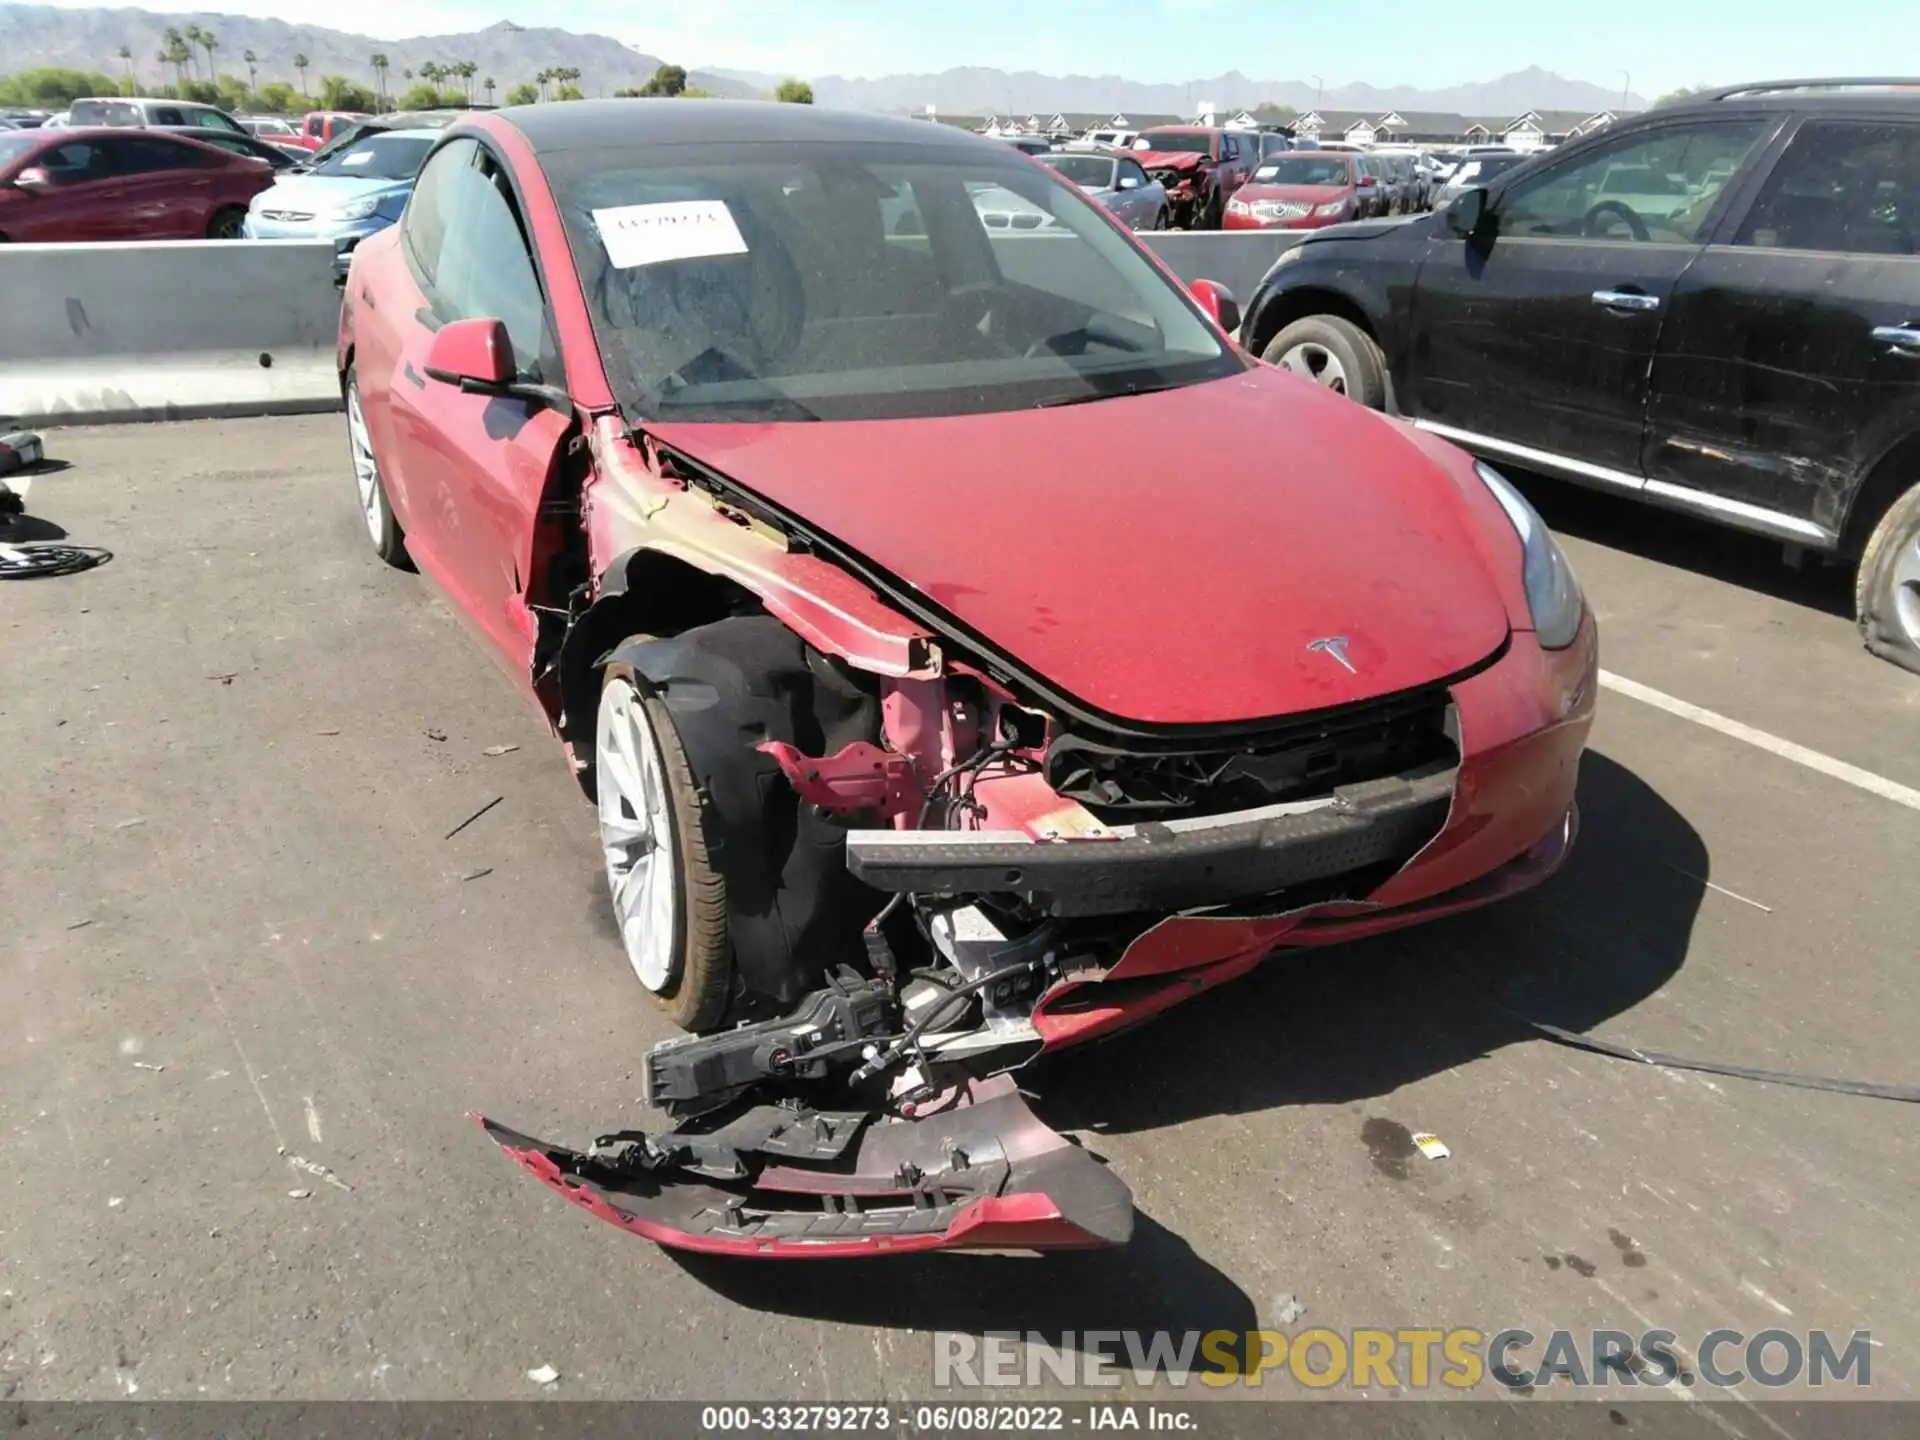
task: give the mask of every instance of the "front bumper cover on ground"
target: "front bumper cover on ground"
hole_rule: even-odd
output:
[[[488,1134],[530,1174],[588,1212],[667,1247],[766,1258],[832,1258],[946,1249],[1040,1250],[1077,1249],[1125,1243],[1133,1226],[1131,1193],[1101,1162],[1033,1117],[1008,1076],[970,1082],[945,1104],[924,1106],[911,1121],[754,1105],[731,1115],[726,1123],[644,1137],[631,1133],[605,1138],[587,1153],[547,1144],[480,1117]]]

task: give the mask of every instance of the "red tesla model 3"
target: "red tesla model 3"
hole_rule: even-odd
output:
[[[1596,628],[1565,559],[1533,510],[1499,474],[1450,446],[1246,357],[1229,339],[1231,298],[1204,283],[1190,293],[1073,186],[1005,147],[925,123],[766,104],[608,100],[479,114],[449,129],[424,165],[404,220],[357,249],[340,318],[339,362],[360,504],[376,552],[437,582],[551,723],[597,810],[611,900],[635,978],[689,1034],[649,1052],[647,1090],[673,1127],[607,1136],[583,1153],[487,1126],[519,1163],[575,1203],[663,1244],[750,1255],[843,1255],[967,1246],[1046,1248],[1114,1243],[1132,1223],[1125,1186],[1028,1112],[1009,1073],[1037,1054],[1118,1030],[1248,970],[1271,951],[1371,934],[1503,898],[1548,876],[1574,840],[1576,770],[1595,704]],[[1058,222],[1033,235],[985,228],[974,195],[1010,191]]]

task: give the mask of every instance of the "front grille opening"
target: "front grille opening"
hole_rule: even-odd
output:
[[[1256,733],[1195,743],[1167,740],[1110,742],[1067,733],[1055,739],[1046,753],[1046,776],[1051,787],[1111,823],[1218,814],[1323,795],[1341,786],[1389,777],[1437,762],[1457,763],[1458,749],[1451,735],[1449,692],[1441,685],[1284,720]]]

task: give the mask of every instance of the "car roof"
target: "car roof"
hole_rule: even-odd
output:
[[[1784,103],[1795,109],[1817,110],[1862,108],[1911,113],[1920,108],[1920,78],[1857,77],[1778,80],[1723,86],[1691,97],[1661,111],[1711,109],[1735,102],[1761,102],[1776,107]]]
[[[363,140],[397,138],[435,140],[440,139],[445,132],[438,128],[412,127],[374,131],[359,138]]]
[[[537,154],[633,143],[700,146],[729,143],[890,143],[976,155],[987,146],[1004,153],[1005,147],[953,127],[903,118],[813,107],[746,101],[623,98],[511,107],[490,113],[522,133]]]

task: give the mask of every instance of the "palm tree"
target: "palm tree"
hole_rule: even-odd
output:
[[[305,75],[311,61],[305,53],[296,53],[293,58],[292,63],[299,75],[302,95],[307,95]]]
[[[203,29],[200,36],[200,44],[207,54],[209,75],[210,79],[217,84],[219,78],[215,62],[215,52],[218,42],[214,33]]]
[[[156,54],[156,58],[163,66],[170,65],[174,67],[177,85],[183,87],[186,79],[186,68],[191,64],[192,52],[179,30],[168,26],[163,32],[163,49]]]
[[[467,102],[471,105],[473,97],[473,78],[478,72],[477,63],[471,60],[461,60],[455,67],[455,72],[464,83],[464,91]]]
[[[116,56],[126,65],[128,94],[134,93],[137,89],[133,63],[133,55],[130,46],[123,44],[118,47]]]
[[[493,77],[489,76],[484,78],[483,85],[489,105],[493,104],[496,83]]]
[[[375,73],[376,83],[376,90],[383,99],[386,93],[386,73],[390,64],[389,57],[381,52],[374,52],[370,58],[370,63]]]
[[[256,89],[257,63],[257,57],[254,51],[248,49],[243,52],[243,61],[247,67],[249,90]]]
[[[197,50],[201,43],[204,32],[198,25],[192,25],[187,28],[184,35],[185,42],[189,50],[189,70],[190,76],[197,76]]]
[[[430,85],[437,89],[440,81],[445,73],[442,67],[436,62],[431,61],[422,64],[419,68],[419,76]]]

